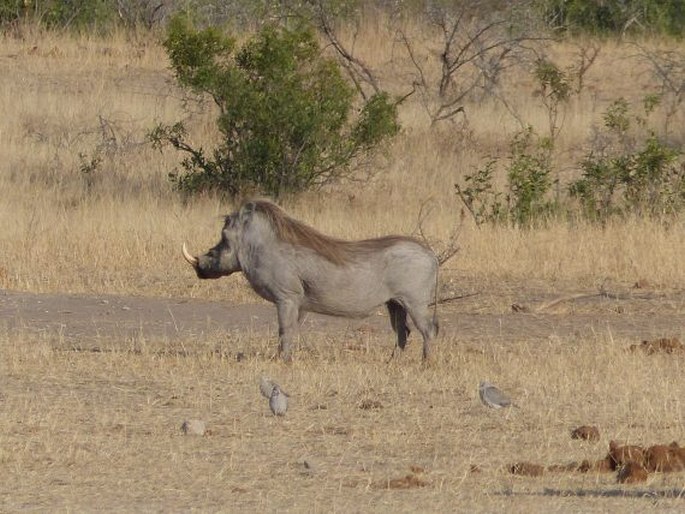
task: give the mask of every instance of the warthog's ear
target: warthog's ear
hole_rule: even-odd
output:
[[[239,218],[241,225],[249,222],[253,215],[256,210],[256,202],[247,202],[240,208],[239,213]]]

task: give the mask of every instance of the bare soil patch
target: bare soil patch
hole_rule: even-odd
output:
[[[228,333],[245,333],[274,336],[274,349],[278,333],[275,308],[266,302],[246,304],[183,298],[157,298],[113,295],[45,294],[0,290],[0,324],[12,331],[23,331],[58,336],[61,341],[83,349],[96,349],[99,341],[128,339],[175,340],[219,337]],[[685,328],[685,293],[675,292],[634,299],[627,295],[617,299],[598,296],[591,296],[563,304],[554,300],[565,296],[553,291],[541,291],[511,285],[499,293],[494,301],[491,293],[468,296],[462,300],[440,305],[438,309],[442,335],[456,338],[460,342],[503,342],[515,340],[542,341],[552,338],[585,337],[600,332],[607,332],[619,337],[642,342],[640,346],[649,354],[659,349],[665,351],[680,350],[682,345],[675,336]],[[386,313],[381,311],[360,321],[308,314],[302,326],[302,336],[307,339],[308,334],[335,333],[342,331],[386,331],[389,352],[393,339]],[[523,312],[507,306],[543,304],[555,303],[558,308],[537,312]],[[520,300],[507,303],[508,297]]]

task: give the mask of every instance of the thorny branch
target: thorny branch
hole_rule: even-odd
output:
[[[319,27],[327,38],[330,44],[340,57],[341,64],[345,69],[364,100],[368,101],[368,96],[362,87],[362,83],[368,84],[373,90],[376,95],[381,91],[378,82],[370,68],[360,59],[347,50],[344,45],[340,42],[330,20],[323,3],[319,1],[316,5],[316,14]]]
[[[439,265],[441,266],[457,254],[460,249],[458,244],[458,240],[463,224],[463,217],[461,217],[459,223],[452,228],[445,247],[441,251],[437,252],[437,257]],[[419,211],[416,228],[414,232],[418,232],[421,239],[430,246],[429,238],[424,234],[424,221],[430,214],[431,209],[427,207],[430,199],[423,202]]]
[[[471,16],[467,7],[463,7],[456,14],[452,14],[443,9],[436,9],[429,14],[429,21],[441,30],[442,36],[442,47],[439,53],[440,77],[435,84],[429,84],[424,67],[419,61],[413,43],[403,30],[397,30],[398,41],[403,45],[416,71],[417,77],[414,83],[421,90],[424,106],[430,117],[433,125],[440,121],[450,119],[459,113],[464,113],[463,102],[478,89],[491,93],[504,70],[515,63],[518,51],[524,50],[523,42],[543,39],[520,35],[511,35],[507,30],[511,21],[502,17],[480,24],[476,16]]]
[[[673,118],[681,109],[681,105],[685,99],[685,56],[682,52],[672,51],[668,51],[650,50],[636,43],[635,44],[640,53],[639,56],[648,63],[652,70],[652,74],[660,83],[661,96],[667,101],[666,109],[667,109],[664,125],[665,132],[668,133],[670,128],[670,124]]]

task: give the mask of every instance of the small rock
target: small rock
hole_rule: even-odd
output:
[[[185,435],[193,435],[204,436],[206,432],[206,425],[204,421],[195,419],[184,421],[181,427],[181,429]]]
[[[310,458],[309,458],[302,460],[303,469],[302,473],[306,475],[310,475],[310,476],[315,474],[318,473],[319,469],[318,465]]]

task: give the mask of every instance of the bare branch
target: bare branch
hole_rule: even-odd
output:
[[[582,299],[597,298],[605,298],[618,301],[639,299],[648,300],[654,299],[663,296],[652,293],[636,294],[627,294],[611,293],[606,291],[602,285],[598,292],[590,293],[581,293],[566,295],[545,303],[535,306],[530,307],[522,304],[515,303],[511,305],[513,312],[537,313],[563,303]]]
[[[685,99],[685,55],[681,52],[664,50],[650,50],[636,43],[635,44],[639,51],[638,57],[646,61],[651,68],[652,74],[660,84],[661,96],[666,108],[664,123],[664,133],[669,134],[670,126],[674,116],[682,111],[682,104]]]
[[[460,249],[458,244],[458,240],[464,221],[464,217],[460,215],[460,221],[453,228],[448,238],[447,243],[442,250],[436,253],[437,259],[440,266],[441,266],[457,254]],[[414,232],[418,232],[421,239],[427,244],[431,246],[429,239],[425,234],[423,225],[425,220],[430,214],[431,208],[427,205],[433,200],[429,198],[422,203],[419,211],[416,228]]]
[[[316,5],[316,13],[319,27],[322,31],[331,45],[340,57],[341,64],[347,71],[364,100],[368,100],[368,96],[361,86],[362,82],[368,84],[373,90],[376,95],[381,91],[378,82],[370,68],[360,59],[347,50],[338,38],[323,4],[320,0]]]
[[[468,293],[464,294],[447,296],[438,298],[437,302],[434,301],[429,303],[429,306],[432,306],[436,304],[441,304],[473,297],[479,295],[481,292],[475,292],[473,293]]]
[[[485,20],[470,3],[462,3],[449,9],[433,5],[428,7],[427,20],[441,32],[441,47],[437,54],[428,52],[436,57],[439,74],[434,83],[430,83],[424,64],[417,59],[418,52],[406,32],[398,30],[399,39],[404,47],[417,75],[416,83],[425,109],[434,125],[441,121],[452,120],[457,114],[464,113],[463,103],[478,90],[490,95],[504,70],[519,63],[521,52],[528,51],[525,47],[526,42],[542,40],[546,38],[512,34],[510,30],[511,20],[504,15],[497,14]]]
[[[411,61],[418,73],[419,79],[418,85],[419,85],[426,89],[428,88],[428,84],[425,77],[423,70],[421,66],[416,58],[415,53],[412,46],[405,33],[401,30],[397,30],[400,40],[404,45]]]
[[[576,93],[581,93],[584,86],[584,79],[587,72],[594,63],[600,52],[601,48],[597,43],[592,42],[585,45],[578,45],[578,62],[576,66],[574,66],[574,70],[577,80]]]

